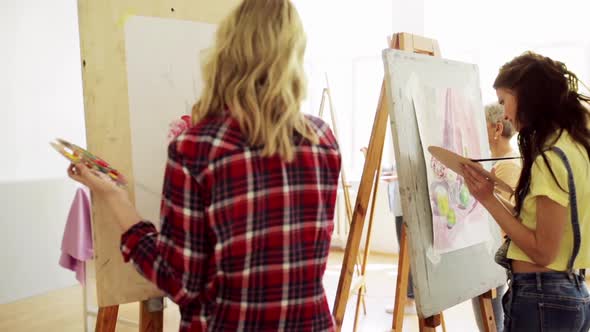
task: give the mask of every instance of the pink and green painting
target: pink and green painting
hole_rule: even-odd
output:
[[[423,147],[433,146],[439,146],[468,158],[483,158],[488,151],[485,146],[486,141],[483,111],[467,96],[458,89],[448,88],[426,88],[416,90],[423,92],[414,96],[414,103]],[[472,197],[467,188],[462,177],[447,168],[425,151],[424,157],[427,163],[427,173],[433,222],[434,248],[437,252],[443,253],[453,251],[486,241],[489,236],[488,215],[484,208]]]

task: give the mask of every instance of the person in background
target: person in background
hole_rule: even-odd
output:
[[[497,158],[518,157],[519,153],[513,149],[510,142],[516,132],[510,122],[505,118],[503,105],[496,103],[486,105],[485,110],[487,128],[488,140],[492,158]],[[520,159],[509,159],[507,160],[499,160],[494,163],[493,168],[495,175],[506,183],[515,190],[522,168],[522,164]],[[498,193],[508,201],[514,203],[514,195],[507,192],[499,190]]]
[[[124,261],[131,261],[139,272],[179,305],[181,316],[180,331],[334,331],[334,323],[322,281],[326,267],[332,233],[334,210],[341,160],[338,144],[328,125],[319,119],[299,112],[306,90],[303,63],[306,39],[298,13],[292,3],[286,0],[245,0],[219,25],[214,48],[203,69],[204,87],[201,98],[192,109],[192,125],[173,139],[168,148],[168,159],[165,171],[161,209],[161,231],[140,216],[133,206],[126,191],[81,164],[70,165],[68,175],[90,188],[94,198],[106,203],[122,231],[121,250]]]
[[[493,103],[485,106],[485,113],[486,119],[488,140],[492,158],[515,157],[519,154],[511,147],[510,142],[515,133],[513,126],[505,117],[504,108],[499,103]],[[509,160],[500,160],[495,162],[492,169],[496,176],[514,189],[515,189],[520,175],[521,167],[521,163],[519,159],[511,159]],[[502,308],[502,304],[501,300],[507,289],[507,285],[502,285],[496,289],[497,296],[492,301],[493,310],[496,323],[497,331],[503,331],[503,326],[504,314]],[[485,331],[479,301],[476,297],[472,301],[473,309],[477,324],[480,331]],[[501,195],[508,201],[513,201],[513,195],[504,191],[498,191],[497,194]]]

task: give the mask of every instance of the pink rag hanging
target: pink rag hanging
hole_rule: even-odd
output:
[[[63,236],[61,248],[62,252],[59,263],[62,267],[76,272],[76,278],[83,286],[85,282],[85,261],[93,258],[93,246],[91,228],[91,207],[88,193],[86,189],[78,188],[71,206],[68,216]]]

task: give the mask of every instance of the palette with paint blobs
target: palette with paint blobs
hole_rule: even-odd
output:
[[[83,162],[88,167],[107,175],[120,186],[125,186],[127,182],[122,174],[121,174],[115,169],[110,166],[107,162],[84,149],[74,144],[62,139],[56,138],[54,142],[50,142],[50,145],[59,153],[71,162],[76,163]]]

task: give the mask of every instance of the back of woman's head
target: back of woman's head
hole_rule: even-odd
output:
[[[227,108],[238,122],[250,145],[262,147],[263,155],[269,156],[277,154],[286,160],[292,160],[294,154],[293,135],[295,131],[315,144],[318,138],[308,125],[299,109],[306,92],[306,83],[303,66],[306,38],[298,13],[291,2],[287,0],[244,0],[219,26],[214,47],[210,52],[209,57],[203,67],[204,87],[201,98],[193,108],[193,121],[197,122],[205,117],[223,113]]]
[[[549,168],[554,180],[557,181],[545,154],[547,147],[556,141],[565,129],[574,140],[583,145],[590,157],[590,132],[588,128],[589,113],[583,104],[590,101],[588,97],[578,93],[578,78],[562,63],[531,52],[527,52],[503,65],[494,83],[494,89],[506,89],[516,96],[516,110],[515,121],[519,128],[518,144],[523,160],[523,166],[521,176],[516,191],[516,207],[519,212],[524,199],[528,192],[532,164],[537,156],[541,155]]]
[[[501,136],[508,139],[512,138],[515,133],[515,131],[511,123],[505,118],[503,106],[498,103],[492,103],[485,106],[485,110],[486,120],[489,124],[494,126],[498,123],[502,123],[503,127],[502,131]]]

